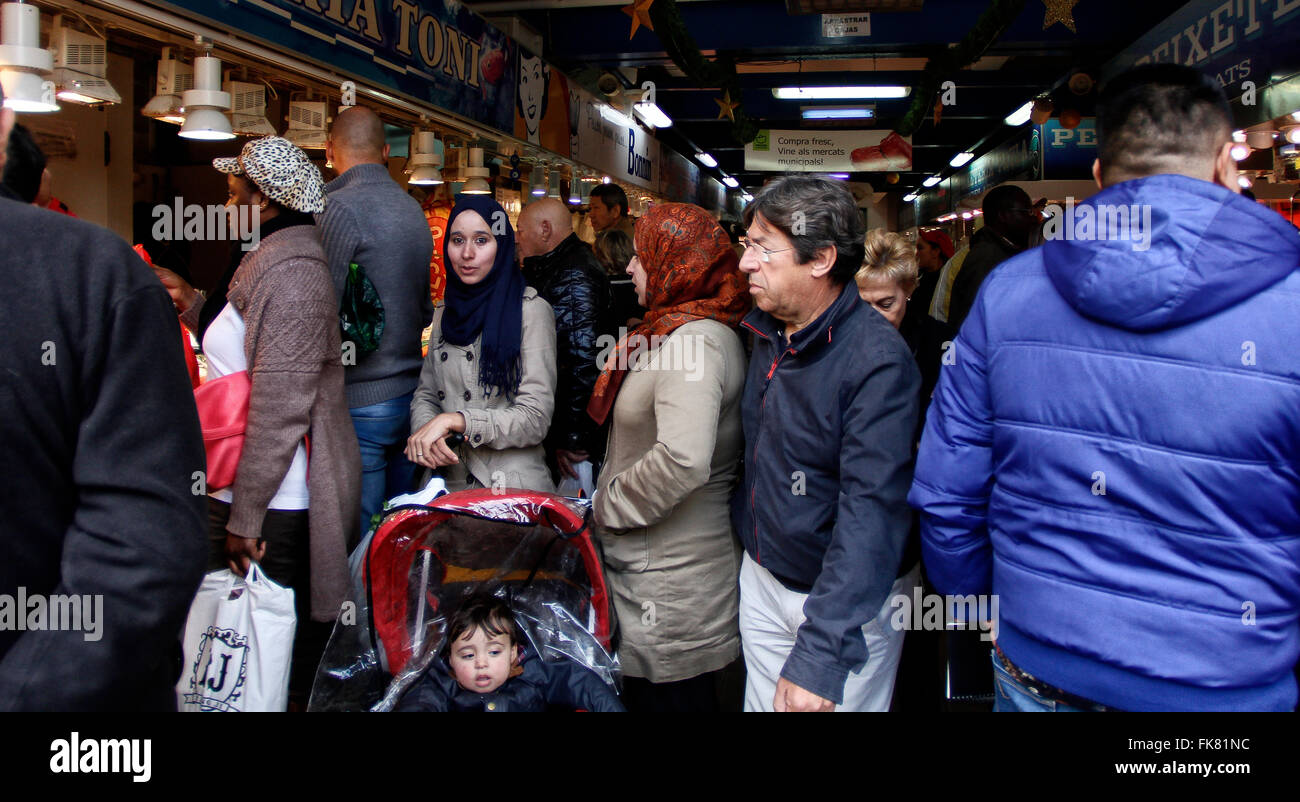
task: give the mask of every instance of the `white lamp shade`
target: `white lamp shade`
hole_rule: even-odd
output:
[[[224,140],[233,139],[234,135],[230,121],[222,112],[210,107],[200,107],[187,110],[185,121],[181,128],[179,135],[186,138],[200,140]]]
[[[3,88],[5,98],[4,107],[12,109],[17,112],[53,112],[59,110],[59,106],[54,101],[54,84],[40,74],[16,69],[0,69],[0,84]]]

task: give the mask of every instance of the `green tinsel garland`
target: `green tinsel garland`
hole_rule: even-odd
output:
[[[742,94],[734,60],[731,56],[720,55],[714,62],[705,59],[682,19],[675,0],[656,0],[649,10],[654,29],[674,63],[690,78],[702,87],[713,87],[729,92],[732,102],[742,103]],[[738,105],[734,110],[733,137],[741,144],[747,144],[757,136],[759,128],[743,111],[743,105]]]
[[[970,31],[956,47],[945,49],[929,59],[918,86],[914,89],[912,106],[894,130],[902,136],[912,136],[933,108],[935,96],[944,80],[979,59],[1001,36],[1004,30],[1022,13],[1026,0],[993,0]]]
[[[902,136],[913,135],[933,106],[933,101],[944,79],[979,59],[1023,10],[1026,0],[992,0],[975,25],[956,47],[944,49],[928,60],[919,85],[914,89],[912,105],[895,130]],[[733,102],[742,103],[742,95],[734,58],[721,54],[714,62],[704,58],[682,19],[675,0],[656,0],[649,10],[655,31],[675,65],[699,85],[729,92]],[[757,124],[744,113],[743,106],[737,106],[732,131],[733,137],[742,144],[751,143],[759,130]]]

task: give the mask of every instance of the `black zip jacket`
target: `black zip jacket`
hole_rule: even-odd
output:
[[[604,448],[604,440],[586,410],[595,383],[603,366],[597,363],[600,336],[611,332],[609,320],[612,303],[609,281],[590,246],[571,233],[549,253],[524,259],[523,270],[526,280],[551,305],[555,315],[557,342],[557,382],[554,414],[545,443],[548,454],[557,449],[589,452],[592,460],[599,460]]]
[[[912,517],[905,500],[912,478],[912,441],[918,410],[919,373],[906,344],[885,318],[860,299],[852,283],[821,316],[786,342],[782,323],[756,308],[741,323],[755,335],[742,408],[745,439],[744,478],[733,500],[732,521],[749,556],[776,576],[789,589],[810,594],[804,606],[805,621],[780,675],[823,698],[841,704],[846,677],[866,664],[869,655],[861,628],[878,614],[897,576]]]

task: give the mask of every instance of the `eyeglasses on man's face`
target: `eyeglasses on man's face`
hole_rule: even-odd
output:
[[[793,246],[780,249],[768,249],[761,246],[756,243],[749,237],[741,237],[741,243],[747,253],[751,251],[757,251],[759,259],[765,263],[770,263],[772,254],[793,250]]]

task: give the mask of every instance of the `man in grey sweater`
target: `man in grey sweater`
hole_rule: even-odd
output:
[[[373,283],[384,309],[384,329],[378,350],[365,354],[351,352],[346,342],[343,355],[348,403],[362,454],[361,533],[368,531],[372,515],[380,510],[385,499],[410,490],[416,468],[402,454],[409,433],[409,408],[422,366],[421,333],[433,318],[428,275],[433,241],[421,206],[389,176],[386,163],[389,152],[381,120],[371,110],[356,106],[342,111],[333,122],[325,152],[339,176],[327,185],[327,210],[316,218],[337,294],[341,300],[350,263],[357,263]]]

